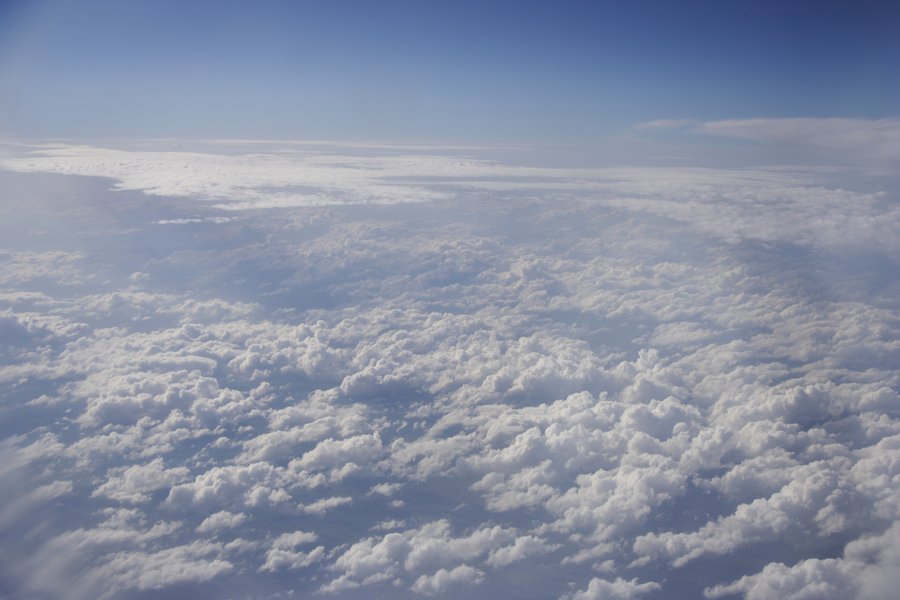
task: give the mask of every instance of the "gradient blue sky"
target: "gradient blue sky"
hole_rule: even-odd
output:
[[[82,0],[3,2],[0,17],[0,133],[17,137],[257,137],[406,140],[442,142],[589,142],[627,129],[637,122],[663,118],[838,117],[878,118],[896,116],[900,102],[900,2],[674,2],[384,1],[284,2]]]

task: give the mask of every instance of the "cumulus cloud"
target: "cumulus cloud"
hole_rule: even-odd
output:
[[[528,557],[547,553],[552,551],[559,547],[558,545],[551,545],[536,536],[529,535],[518,537],[512,545],[496,549],[491,552],[486,560],[486,564],[495,567],[503,567],[517,561],[522,560]]]
[[[368,493],[371,494],[375,494],[389,497],[394,495],[402,488],[402,484],[396,483],[379,483],[372,487]]]
[[[174,584],[187,582],[200,583],[232,570],[233,566],[229,561],[210,557],[219,551],[219,547],[199,542],[195,542],[184,546],[178,546],[154,552],[126,552],[109,555],[105,564],[94,569],[87,577],[101,581],[112,593],[121,590],[157,590]]]
[[[371,434],[365,434],[338,440],[331,438],[321,441],[313,448],[291,463],[291,465],[304,470],[326,470],[332,473],[332,477],[340,479],[349,471],[348,467],[367,464],[380,457],[383,446],[378,432]]]
[[[458,586],[469,586],[476,585],[482,582],[484,578],[484,573],[479,570],[467,565],[461,565],[450,570],[444,569],[440,569],[432,575],[423,575],[418,578],[413,585],[412,589],[417,592],[430,595],[439,594]]]
[[[769,498],[757,498],[752,503],[739,505],[733,514],[707,524],[698,532],[675,534],[648,534],[635,540],[635,551],[640,554],[655,554],[660,552],[672,559],[675,566],[681,566],[705,553],[729,553],[749,543],[780,538],[799,526],[818,528],[822,536],[842,531],[851,517],[845,512],[854,502],[854,488],[842,477],[841,466],[846,466],[846,461],[836,461],[839,465],[817,463],[795,471],[795,478]]]
[[[206,518],[196,527],[196,531],[200,533],[208,533],[220,530],[233,528],[239,526],[247,520],[247,515],[243,513],[231,513],[227,511],[220,511],[210,515]]]
[[[900,453],[896,237],[900,215],[887,192],[813,169],[554,169],[519,167],[427,149],[356,149],[292,152],[267,147],[171,154],[55,145],[4,159],[39,191],[44,171],[107,176],[155,198],[101,190],[86,180],[71,238],[4,230],[0,290],[0,376],[4,437],[0,444],[0,533],[22,547],[0,547],[0,582],[12,597],[123,598],[185,586],[211,596],[239,581],[267,593],[495,597],[497,589],[555,598],[698,596],[882,598],[895,587]],[[291,208],[223,213],[212,205],[263,208],[270,199]]]
[[[298,546],[311,544],[316,541],[318,536],[313,532],[297,531],[278,536],[273,542],[266,554],[265,563],[260,567],[259,571],[275,571],[283,569],[297,570],[306,567],[321,560],[325,557],[325,546],[317,546],[308,552],[297,550]]]
[[[395,580],[401,584],[405,577],[418,575],[412,584],[412,590],[428,593],[439,593],[447,587],[465,581],[470,584],[478,583],[483,577],[483,573],[463,562],[477,559],[492,549],[515,538],[513,530],[494,526],[478,529],[467,535],[453,537],[449,521],[441,520],[398,533],[389,533],[381,538],[371,537],[358,542],[339,555],[332,568],[341,574],[321,589],[326,592],[336,592],[378,582]]]
[[[823,599],[858,598],[864,600],[886,600],[894,596],[900,580],[897,569],[900,564],[900,524],[895,522],[884,534],[864,537],[847,545],[842,558],[822,559],[807,559],[791,566],[780,563],[770,563],[759,573],[746,576],[733,583],[710,587],[703,592],[707,598],[717,598],[740,594],[750,600],[819,598]]]
[[[659,584],[652,582],[640,582],[636,579],[626,580],[619,577],[612,581],[600,578],[592,578],[586,589],[565,596],[565,600],[599,600],[603,599],[618,600],[628,600],[638,598],[649,592],[660,589]]]
[[[186,479],[189,471],[186,467],[166,468],[163,459],[159,457],[143,465],[137,465],[125,468],[114,469],[108,480],[94,491],[94,495],[104,496],[116,500],[138,503],[147,501],[151,497],[147,494],[156,490],[165,489]]]

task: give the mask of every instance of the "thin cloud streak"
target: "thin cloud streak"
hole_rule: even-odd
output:
[[[879,119],[839,118],[757,118],[704,121],[685,119],[660,119],[636,124],[633,130],[641,132],[681,131],[751,141],[769,145],[792,146],[836,153],[849,160],[862,159],[883,162],[892,162],[900,160],[900,117],[888,117]]]

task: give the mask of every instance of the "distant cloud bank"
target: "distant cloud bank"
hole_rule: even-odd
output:
[[[880,119],[828,118],[761,118],[708,121],[667,119],[644,122],[635,126],[635,130],[647,132],[671,130],[684,130],[690,132],[748,140],[768,144],[793,145],[830,151],[846,157],[861,158],[882,162],[900,162],[900,118],[891,117]]]

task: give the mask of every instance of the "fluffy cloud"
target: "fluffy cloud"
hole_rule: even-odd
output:
[[[227,511],[219,511],[206,518],[196,527],[196,531],[200,533],[208,533],[220,530],[233,528],[239,526],[247,520],[247,515],[243,513],[231,513]]]
[[[518,537],[512,545],[496,549],[491,552],[486,560],[486,564],[495,567],[503,567],[515,562],[532,556],[544,554],[551,552],[560,546],[556,545],[549,545],[542,539],[532,535]]]
[[[896,595],[896,587],[900,582],[897,569],[900,564],[900,527],[896,522],[889,530],[880,535],[862,538],[847,545],[843,558],[831,559],[808,559],[791,566],[780,563],[769,563],[760,573],[743,577],[734,583],[714,586],[704,591],[707,598],[726,597],[738,593],[742,594],[749,600],[765,600],[779,598],[798,600],[806,598],[836,599],[841,598],[859,598],[863,600],[886,600]]]
[[[592,578],[586,589],[566,596],[566,600],[599,600],[603,599],[618,600],[629,600],[638,598],[647,593],[660,589],[660,585],[653,582],[639,582],[635,579],[627,580],[620,578],[611,581],[599,578]]]
[[[513,530],[497,527],[481,528],[461,537],[453,537],[449,521],[441,520],[398,533],[390,533],[381,538],[370,537],[358,542],[342,553],[335,561],[333,569],[341,574],[323,587],[323,591],[334,592],[377,582],[394,580],[398,583],[402,582],[404,576],[421,574],[415,580],[412,587],[416,592],[437,593],[448,587],[464,581],[470,584],[479,583],[484,574],[463,562],[478,559],[489,551],[515,538]]]
[[[167,488],[186,479],[189,470],[184,467],[178,467],[167,469],[162,458],[157,458],[143,465],[137,465],[125,468],[114,469],[106,482],[95,490],[94,495],[104,496],[116,500],[139,503],[149,500],[148,492]]]
[[[71,238],[5,230],[0,287],[0,381],[5,439],[0,443],[0,533],[23,547],[0,549],[2,585],[15,598],[61,595],[118,598],[187,586],[212,595],[239,582],[269,594],[492,596],[499,590],[549,597],[725,596],[882,598],[895,587],[900,424],[897,413],[900,325],[896,318],[897,210],[884,193],[810,169],[542,169],[442,154],[436,150],[291,152],[256,148],[226,156],[216,149],[174,154],[57,145],[4,160],[39,189],[42,171],[102,175],[154,197],[104,192],[86,179]],[[292,208],[222,213],[212,204],[260,208],[270,201]],[[729,560],[728,576],[714,566]]]
[[[317,546],[308,552],[297,550],[298,546],[310,544],[318,539],[315,533],[301,531],[296,531],[278,536],[273,542],[266,554],[266,562],[260,567],[260,571],[276,571],[282,569],[294,570],[303,568],[323,559],[325,554],[324,546]]]
[[[463,586],[470,586],[480,584],[484,579],[484,573],[479,570],[467,565],[461,565],[450,570],[444,569],[440,569],[432,575],[422,575],[415,582],[412,589],[417,592],[430,595],[439,594],[449,590],[454,587]]]
[[[233,569],[233,563],[209,556],[218,553],[220,547],[200,542],[195,542],[188,545],[169,548],[155,552],[126,552],[109,555],[105,564],[93,570],[88,577],[102,582],[109,592],[115,593],[121,590],[157,590],[174,584],[187,582],[198,583],[206,581]]]

